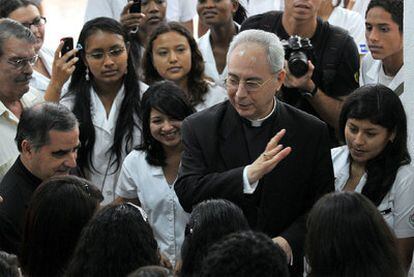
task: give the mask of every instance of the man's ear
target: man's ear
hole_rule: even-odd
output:
[[[277,78],[278,82],[280,82],[282,85],[284,81],[286,76],[286,71],[285,69],[281,69],[277,74]]]
[[[30,157],[31,156],[33,155],[34,150],[33,145],[30,143],[31,142],[25,139],[21,143],[21,150],[22,154],[23,154]]]

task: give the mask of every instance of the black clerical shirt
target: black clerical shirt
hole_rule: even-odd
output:
[[[0,205],[0,249],[9,253],[18,254],[23,230],[25,213],[30,199],[34,191],[40,184],[42,180],[33,175],[22,163],[19,156],[14,164],[6,174],[0,184],[0,194],[3,198],[3,202]]]

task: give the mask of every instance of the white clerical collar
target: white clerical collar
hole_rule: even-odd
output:
[[[269,114],[263,118],[258,119],[254,120],[247,119],[250,121],[252,127],[261,127],[264,121],[270,117],[274,112],[276,108],[276,102],[277,102],[275,98],[274,97],[273,108]]]

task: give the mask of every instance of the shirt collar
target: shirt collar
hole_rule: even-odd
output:
[[[273,115],[276,108],[277,102],[275,98],[274,97],[273,106],[273,107],[270,113],[266,116],[262,118],[254,120],[247,119],[250,123],[252,127],[261,127],[264,122]]]

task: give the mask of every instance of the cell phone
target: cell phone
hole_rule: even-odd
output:
[[[62,49],[61,50],[61,56],[65,55],[65,54],[73,49],[74,45],[73,38],[71,37],[65,37],[60,40],[64,42]]]
[[[141,13],[141,0],[133,0],[134,3],[131,6],[129,10],[129,13]]]

